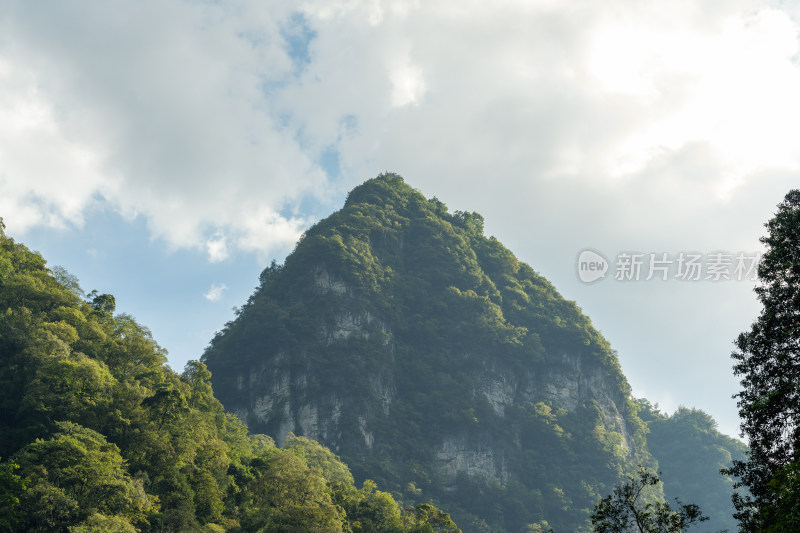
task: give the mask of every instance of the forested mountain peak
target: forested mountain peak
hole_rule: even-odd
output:
[[[387,205],[404,206],[412,196],[418,200],[425,200],[422,193],[407,185],[401,176],[391,173],[385,173],[368,180],[352,189],[347,196],[344,207],[365,203],[383,207]]]
[[[343,209],[310,227],[283,265],[273,264],[262,273],[260,285],[232,322],[213,339],[203,358],[214,374],[214,387],[225,405],[256,430],[271,434],[278,442],[291,431],[320,440],[348,460],[357,479],[374,478],[406,500],[436,499],[462,517],[461,526],[471,530],[515,531],[524,526],[554,524],[562,531],[586,528],[590,506],[625,472],[633,472],[639,463],[655,465],[644,445],[645,429],[612,349],[575,304],[562,298],[552,285],[494,238],[484,236],[482,217],[476,213],[449,210],[441,200],[425,197],[394,174],[383,174],[351,190]],[[581,469],[581,480],[569,473]]]

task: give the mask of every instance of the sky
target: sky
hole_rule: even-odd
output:
[[[582,308],[616,351],[636,397],[645,397],[669,413],[681,405],[709,411],[726,434],[738,435],[737,378],[731,373],[733,340],[756,319],[761,308],[752,291],[755,282],[736,268],[738,258],[755,258],[768,220],[786,193],[800,183],[800,3],[727,0],[495,1],[240,1],[34,2],[0,0],[0,210],[9,234],[80,278],[82,288],[115,294],[118,311],[129,313],[151,330],[176,370],[197,357],[256,287],[259,272],[274,259],[281,263],[303,230],[341,207],[350,188],[385,171],[400,173],[411,186],[455,209],[482,213],[487,230]],[[587,283],[579,256],[605,266],[605,275]],[[685,269],[691,256],[701,273]]]

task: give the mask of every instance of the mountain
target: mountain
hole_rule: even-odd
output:
[[[702,410],[680,407],[671,415],[664,414],[647,400],[639,399],[640,417],[648,426],[647,447],[658,462],[667,499],[679,498],[683,501],[697,503],[710,519],[704,526],[706,531],[738,531],[738,522],[733,518],[734,510],[731,495],[733,488],[733,478],[720,473],[721,469],[730,467],[733,461],[746,459],[747,447],[743,442],[720,433],[715,420]]]
[[[373,479],[405,502],[435,501],[451,512],[464,531],[541,531],[551,525],[557,531],[587,531],[589,510],[626,474],[635,472],[638,465],[657,467],[646,446],[646,428],[612,348],[575,304],[564,299],[546,279],[483,231],[483,218],[477,213],[450,211],[438,198],[427,199],[396,174],[384,174],[352,189],[343,208],[307,230],[283,265],[272,264],[261,275],[258,289],[210,344],[202,359],[211,371],[216,396],[254,431],[266,433],[280,443],[291,432],[316,439],[343,457],[358,480]]]
[[[180,375],[165,365],[165,354],[149,333],[129,315],[115,313],[115,297],[93,291],[85,296],[75,277],[60,267],[48,268],[43,257],[5,235],[0,218],[0,457],[0,532],[97,533],[174,532],[218,533],[223,532],[407,533],[460,532],[447,514],[428,504],[404,509],[387,493],[368,482],[357,489],[349,469],[331,451],[306,438],[288,435],[281,450],[265,435],[248,435],[242,423],[222,409],[209,384],[210,374],[202,363],[191,361]]]

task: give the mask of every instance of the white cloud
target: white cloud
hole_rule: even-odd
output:
[[[35,226],[63,227],[67,224],[81,225],[83,213],[92,203],[93,195],[103,191],[105,180],[114,177],[103,175],[97,168],[98,154],[90,145],[68,138],[58,122],[55,106],[40,89],[36,74],[21,64],[0,57],[0,208],[11,231],[22,231]]]
[[[425,83],[422,71],[418,66],[404,63],[394,68],[391,73],[391,79],[393,87],[392,92],[392,105],[396,107],[401,107],[406,105],[419,103],[425,91]]]
[[[305,196],[323,198],[331,187],[317,161],[331,145],[339,151],[345,188],[388,168],[430,180],[434,187],[450,188],[458,180],[457,192],[465,195],[490,177],[513,188],[521,183],[570,179],[582,184],[644,181],[650,171],[689,146],[700,147],[717,164],[710,189],[722,201],[763,168],[800,169],[800,153],[794,142],[800,132],[800,73],[794,60],[798,51],[797,26],[787,11],[738,3],[708,4],[700,12],[693,2],[620,2],[610,11],[598,4],[518,3],[487,4],[383,2],[306,2],[299,20],[293,2],[201,4],[177,1],[144,3],[130,9],[101,5],[83,11],[62,3],[46,11],[25,2],[4,14],[0,72],[0,206],[11,227],[80,225],[87,209],[105,202],[128,216],[144,215],[153,234],[178,247],[205,247],[212,262],[224,259],[234,247],[263,251],[292,244],[309,218],[289,214]],[[283,31],[296,37],[298,21],[313,32],[306,65],[294,64]],[[677,177],[661,177],[668,183],[686,184]]]
[[[224,291],[228,288],[225,283],[219,284],[213,283],[209,289],[204,295],[206,299],[212,302],[216,302],[222,299]]]
[[[227,246],[227,239],[224,235],[216,234],[214,236],[206,241],[206,247],[210,262],[219,262],[228,258],[229,254]]]
[[[230,3],[219,5],[171,2],[143,2],[134,7],[95,5],[83,10],[63,3],[46,10],[24,2],[0,15],[4,38],[0,42],[0,57],[5,57],[0,74],[0,205],[11,228],[22,230],[37,225],[79,225],[86,210],[101,201],[128,216],[145,216],[152,234],[178,247],[203,248],[220,231],[229,236],[229,242],[254,241],[247,213],[268,209],[279,212],[324,189],[324,174],[314,163],[315,153],[305,153],[292,128],[282,118],[292,112],[282,108],[274,93],[293,79],[294,67],[281,32],[281,25],[291,24],[291,4]],[[258,244],[261,251],[286,246],[286,234],[270,234]],[[225,247],[216,247],[208,257],[214,261],[224,256]],[[284,223],[297,226],[305,219],[288,216]]]
[[[721,20],[717,28],[664,27],[655,21],[631,21],[621,25],[608,25],[598,32],[592,48],[590,70],[605,89],[641,99],[659,115],[648,115],[646,123],[639,126],[619,145],[616,157],[621,164],[609,169],[612,175],[626,174],[643,168],[658,148],[675,150],[690,142],[705,142],[716,153],[724,167],[718,185],[720,196],[724,196],[751,173],[763,167],[798,169],[800,165],[800,151],[792,139],[800,135],[800,102],[791,96],[800,90],[800,71],[794,61],[798,48],[797,38],[798,28],[787,13],[769,9],[754,12],[733,13]],[[677,98],[669,92],[681,94]]]
[[[254,209],[247,213],[243,214],[240,224],[243,229],[236,243],[238,248],[247,251],[260,253],[264,248],[262,243],[266,242],[295,243],[299,238],[304,228],[311,224],[311,218],[292,217],[287,219],[269,208]],[[261,259],[266,262],[268,258],[262,254]]]

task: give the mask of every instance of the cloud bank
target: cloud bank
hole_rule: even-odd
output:
[[[742,2],[615,2],[612,7],[589,2],[503,2],[491,5],[448,2],[231,2],[147,2],[124,6],[74,2],[44,6],[13,1],[0,20],[0,208],[13,228],[80,226],[87,210],[111,207],[129,217],[144,216],[153,235],[179,247],[205,248],[211,261],[222,261],[232,250],[263,250],[293,242],[310,220],[298,207],[303,199],[323,200],[384,169],[397,170],[435,190],[482,188],[490,180],[501,196],[520,189],[527,200],[558,195],[560,187],[596,189],[627,216],[638,216],[637,207],[618,201],[621,195],[727,202],[752,179],[767,179],[766,171],[799,169],[800,112],[797,26],[790,11]],[[339,169],[325,168],[323,154],[335,153]]]

